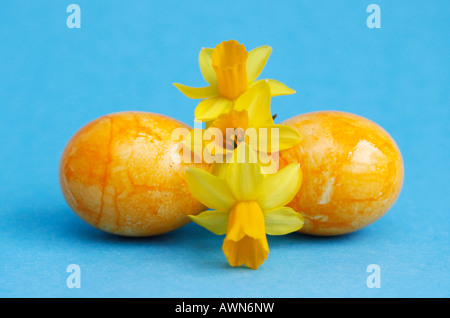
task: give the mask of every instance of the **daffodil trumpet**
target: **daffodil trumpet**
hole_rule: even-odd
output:
[[[214,48],[204,48],[200,50],[199,59],[200,69],[205,81],[210,85],[203,87],[191,87],[177,83],[173,83],[179,90],[189,98],[198,99],[202,99],[197,106],[195,110],[195,119],[200,121],[207,122],[214,120],[222,114],[229,112],[247,91],[260,82],[264,81],[268,83],[270,87],[270,96],[287,95],[295,93],[295,91],[284,84],[273,79],[257,80],[265,65],[272,51],[271,47],[266,45],[253,49],[249,53],[243,45],[234,40],[229,40],[219,44]]]
[[[268,258],[269,248],[266,234],[271,235],[283,235],[299,230],[303,225],[303,215],[284,205],[291,201],[299,190],[302,180],[302,173],[298,164],[291,164],[273,174],[263,174],[260,166],[256,161],[256,152],[246,143],[241,143],[234,153],[234,161],[225,165],[220,176],[214,175],[198,168],[186,168],[186,179],[190,190],[194,197],[210,209],[197,215],[189,215],[192,221],[218,235],[225,235],[222,247],[223,252],[231,266],[239,266],[243,265],[252,269],[256,269]]]

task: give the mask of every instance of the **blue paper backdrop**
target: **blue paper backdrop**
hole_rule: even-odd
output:
[[[0,191],[0,296],[7,297],[450,297],[449,256],[449,168],[449,1],[376,1],[381,9],[381,29],[369,29],[366,24],[368,1],[235,1],[124,1],[76,1],[81,9],[81,28],[69,29],[66,24],[68,1],[4,1],[0,2]],[[296,90],[296,95],[274,98],[271,106],[279,121],[301,113],[329,109],[353,112],[377,122],[393,136],[402,151],[405,163],[405,183],[399,200],[383,218],[361,231],[341,237],[319,238],[296,234],[269,238],[270,257],[257,271],[229,267],[221,250],[222,238],[192,224],[160,237],[141,239],[122,238],[103,233],[80,220],[68,207],[60,193],[57,168],[62,150],[69,138],[84,124],[104,114],[125,110],[140,110],[165,114],[192,125],[196,101],[188,99],[172,86],[173,81],[194,86],[205,85],[197,65],[200,47],[212,47],[227,39],[236,39],[250,49],[268,43],[274,50],[261,77],[280,80]],[[68,264],[79,264],[81,271],[81,288],[67,288]],[[366,284],[369,264],[378,264],[381,270],[381,288],[368,288]]]

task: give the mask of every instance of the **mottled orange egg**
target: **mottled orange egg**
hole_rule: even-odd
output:
[[[302,135],[302,141],[297,147],[280,152],[280,167],[293,162],[301,164],[303,175],[302,185],[296,196],[288,205],[301,213],[306,221],[300,232],[315,235],[338,235],[353,232],[369,225],[384,215],[393,205],[400,194],[403,182],[404,169],[402,157],[398,147],[392,137],[376,123],[357,115],[335,111],[321,111],[300,115],[286,120],[283,124],[294,128]]]
[[[192,128],[176,120],[163,115],[143,112],[133,112],[129,111],[110,114],[94,120],[83,127],[72,137],[64,149],[60,163],[59,177],[63,195],[71,209],[82,219],[93,226],[107,232],[127,236],[153,236],[174,230],[190,222],[187,214],[196,214],[207,209],[190,194],[185,178],[185,168],[192,164],[180,162],[179,157],[180,150],[176,141],[172,141],[171,135],[175,128]],[[208,165],[196,162],[195,166],[207,170]]]

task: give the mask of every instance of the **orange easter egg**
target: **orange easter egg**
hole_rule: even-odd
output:
[[[393,139],[385,130],[375,123],[358,115],[335,111],[321,111],[300,115],[287,120],[282,123],[295,129],[302,135],[302,142],[296,147],[280,152],[280,167],[293,162],[301,164],[303,175],[302,185],[296,196],[288,205],[303,215],[306,222],[300,232],[315,235],[338,235],[352,232],[365,227],[382,217],[393,205],[400,194],[403,182],[404,169],[402,157],[398,147]]]
[[[208,166],[202,163],[188,164],[173,159],[179,158],[179,149],[176,141],[172,141],[171,136],[173,131],[178,128],[192,129],[190,127],[176,120],[163,115],[143,112],[133,112],[129,111],[110,114],[94,120],[83,127],[70,139],[62,154],[59,171],[60,184],[63,195],[69,206],[80,218],[96,228],[110,233],[127,236],[153,236],[174,230],[190,222],[186,214],[197,214],[206,208],[190,194],[184,175],[186,167],[192,165],[207,170]]]

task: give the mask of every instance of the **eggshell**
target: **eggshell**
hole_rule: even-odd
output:
[[[70,139],[62,154],[59,171],[60,184],[63,195],[71,209],[82,219],[96,228],[110,233],[127,236],[153,236],[174,230],[190,222],[187,214],[196,214],[207,209],[190,194],[185,179],[185,168],[190,165],[207,170],[209,166],[203,163],[195,164],[180,163],[177,142],[170,139],[174,129],[179,128],[191,129],[189,126],[167,116],[151,113],[130,111],[110,114],[94,120],[83,127]]]
[[[300,163],[303,174],[302,186],[296,196],[288,205],[303,215],[306,222],[300,232],[315,235],[338,235],[352,232],[365,227],[382,217],[393,205],[399,196],[403,183],[404,170],[402,157],[398,147],[390,135],[376,123],[357,115],[335,111],[321,111],[300,115],[287,120],[282,123],[295,129],[302,135],[302,142],[296,147],[280,152],[280,168],[292,162]]]

